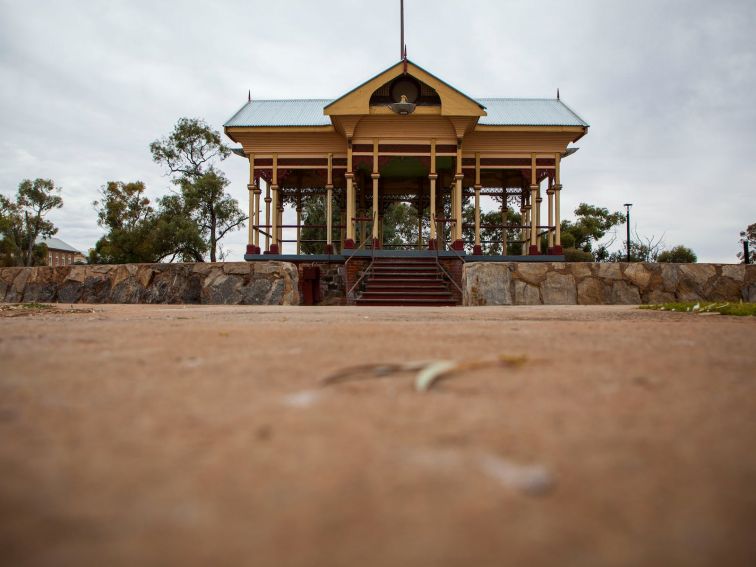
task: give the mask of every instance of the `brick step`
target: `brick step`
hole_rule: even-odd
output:
[[[396,271],[412,271],[433,272],[438,271],[438,267],[435,264],[431,265],[397,265],[393,264],[389,265],[373,265],[373,272]]]
[[[409,260],[405,261],[399,260],[380,260],[376,259],[374,262],[374,266],[383,266],[387,265],[394,266],[436,266],[436,261],[414,260]]]
[[[395,279],[399,278],[410,279],[441,279],[441,273],[434,271],[430,272],[404,271],[383,271],[379,272],[374,272],[368,277],[371,279]]]
[[[434,299],[363,299],[361,298],[356,300],[356,305],[367,306],[425,306],[429,307],[442,306],[456,306],[456,302],[451,300],[447,301],[443,301]]]
[[[409,292],[404,290],[395,292],[375,291],[370,291],[366,290],[361,294],[360,299],[394,299],[398,300],[411,299],[422,299],[448,301],[454,300],[448,290],[428,292],[424,291],[420,292]]]
[[[400,284],[398,285],[385,285],[381,283],[367,282],[365,289],[366,292],[377,291],[405,291],[409,292],[428,291],[448,291],[448,287],[441,282],[435,283],[430,283],[426,285],[417,284],[411,285]]]

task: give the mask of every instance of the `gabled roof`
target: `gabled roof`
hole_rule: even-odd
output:
[[[54,237],[49,238],[38,238],[35,244],[46,244],[49,250],[54,250],[63,251],[76,253],[80,253],[79,251],[70,245],[59,239]]]
[[[328,126],[332,124],[330,118],[324,114],[323,109],[330,101],[330,99],[303,99],[299,100],[255,100],[248,102],[223,125],[227,127],[238,126]]]
[[[404,60],[394,64],[365,81],[338,98],[330,102],[325,109],[347,98],[369,84],[379,80],[385,83],[403,73],[405,68]],[[435,82],[446,87],[471,102],[485,110],[484,106],[461,91],[409,60],[406,60],[406,67],[407,71],[410,75],[414,74],[410,71],[414,68],[431,79],[431,83]],[[421,79],[423,77],[415,77]]]
[[[511,126],[579,126],[588,127],[587,123],[570,108],[559,99],[502,98],[480,98],[479,101],[486,105],[487,116],[481,116],[477,124],[484,125]]]
[[[584,120],[560,100],[556,99],[498,98],[481,98],[476,100],[487,109],[487,115],[479,118],[479,125],[514,126],[589,126]],[[294,99],[290,100],[255,100],[248,102],[226,122],[225,127],[327,126],[332,124],[330,118],[323,113],[324,107],[330,103],[330,99]]]
[[[486,114],[484,106],[477,101],[455,88],[436,76],[409,60],[402,60],[374,76],[325,106],[324,112],[329,115],[354,115],[367,114],[369,110],[369,99],[376,90],[397,77],[407,74],[436,90],[441,100],[441,113],[445,115],[466,116],[481,116]]]

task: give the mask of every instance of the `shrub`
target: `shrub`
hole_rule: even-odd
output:
[[[565,248],[563,252],[566,261],[571,262],[591,262],[595,261],[593,254],[589,252],[583,250],[572,248]]]
[[[657,262],[672,263],[694,263],[698,260],[696,254],[689,248],[682,245],[678,245],[669,250],[666,250],[660,253],[657,257]]]

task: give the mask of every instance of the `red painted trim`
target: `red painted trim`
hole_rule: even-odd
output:
[[[482,249],[481,245],[474,245],[473,250],[473,254],[476,255],[482,255]]]
[[[343,249],[354,249],[355,245],[354,241],[351,239],[345,239],[343,247],[345,248]]]
[[[451,245],[452,249],[459,251],[463,251],[464,249],[464,243],[460,238],[459,240],[455,240]]]
[[[540,253],[539,248],[537,245],[530,245],[529,248],[529,255],[541,255],[541,251]]]

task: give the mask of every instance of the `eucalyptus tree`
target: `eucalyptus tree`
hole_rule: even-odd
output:
[[[179,187],[185,210],[196,224],[206,242],[211,261],[215,261],[219,258],[220,242],[229,232],[242,228],[248,217],[241,211],[238,201],[225,192],[229,182],[217,167],[219,163],[228,157],[232,151],[223,143],[220,133],[200,119],[180,118],[169,135],[150,144],[150,150],[154,161],[164,167],[172,178],[173,183]]]

